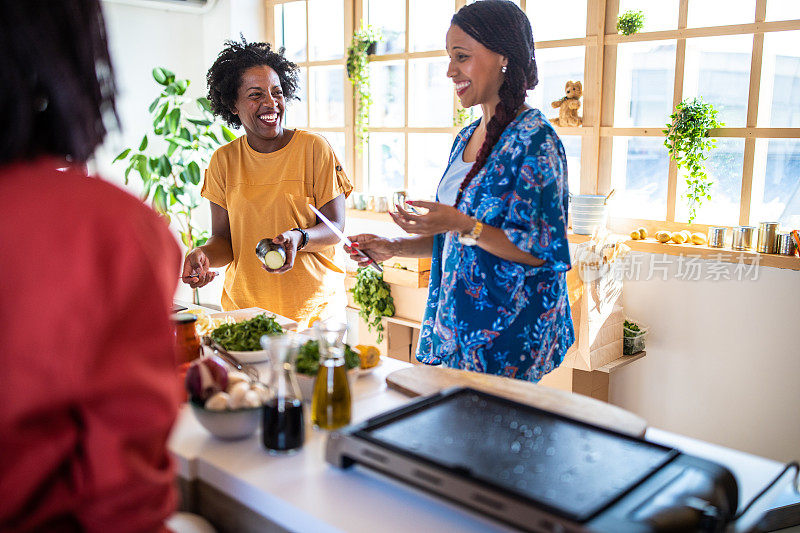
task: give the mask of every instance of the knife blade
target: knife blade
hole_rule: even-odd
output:
[[[353,243],[324,215],[316,208],[312,205],[309,204],[309,207],[326,226],[341,240],[345,242],[349,247],[353,248]],[[369,266],[374,268],[377,271],[382,273],[383,269],[378,265],[376,261],[366,253],[356,248],[354,248],[358,254],[372,261]]]

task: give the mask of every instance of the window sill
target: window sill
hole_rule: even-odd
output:
[[[642,240],[633,240],[627,239],[623,242],[634,251],[657,254],[692,257],[703,259],[734,263],[742,262],[746,264],[756,263],[762,266],[800,271],[800,258],[796,257],[771,254],[763,254],[752,251],[735,251],[728,248],[714,248],[704,245],[682,244],[667,244],[661,243],[652,238]],[[389,223],[393,222],[388,213],[378,213],[364,210],[346,209],[347,217],[380,221]],[[568,242],[576,244],[588,242],[591,236],[574,234],[571,230],[568,234]]]

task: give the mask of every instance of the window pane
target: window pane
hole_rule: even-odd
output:
[[[651,41],[653,42],[623,43],[618,45],[617,58],[617,76],[615,90],[615,104],[614,125],[618,127],[637,127],[656,126],[663,127],[668,121],[672,110],[676,45],[674,41]]]
[[[344,2],[340,0],[309,0],[309,34],[310,60],[322,60],[343,58],[344,53]]]
[[[690,0],[688,8],[688,27],[697,27],[716,26],[754,22],[755,18],[755,0],[740,0],[720,2],[719,0]]]
[[[275,6],[275,38],[277,46],[282,46],[286,48],[286,57],[291,60],[297,62],[306,62],[306,1],[299,1]]]
[[[655,2],[652,0],[620,0],[619,13],[621,14],[630,10],[642,10],[645,18],[642,32],[656,31],[676,29],[678,25],[678,0],[659,0]]]
[[[373,101],[370,108],[370,115],[369,120],[370,126],[379,127],[400,127],[404,126],[405,117],[404,113],[405,69],[403,61],[393,62],[374,61],[369,64],[370,74],[370,87]]]
[[[779,221],[783,229],[800,229],[800,141],[787,139],[757,139],[756,144],[756,158],[753,188],[753,203],[750,220],[752,224],[762,221]]]
[[[450,0],[410,0],[409,4],[410,32],[409,38],[411,51],[445,50],[445,36],[454,12],[454,2]]]
[[[319,127],[344,126],[344,85],[344,68],[340,66],[325,66],[323,67],[312,67],[309,72],[310,76],[311,118],[310,125]]]
[[[367,0],[368,23],[374,27],[380,29],[383,37],[376,47],[376,54],[401,53],[405,51],[405,0]]]
[[[582,37],[586,36],[586,24],[587,0],[561,0],[557,2],[536,0],[538,1],[527,3],[527,10],[533,32],[534,41],[540,41]]]
[[[568,184],[569,191],[577,195],[580,191],[581,150],[582,140],[581,136],[561,136],[560,138],[564,147],[567,156]]]
[[[409,179],[408,192],[411,199],[433,200],[440,180],[444,173],[453,141],[453,136],[449,134],[419,134],[411,133],[409,137]]]
[[[446,75],[448,63],[447,58],[427,58],[409,60],[409,126],[437,126],[452,127],[454,89],[452,81]]]
[[[368,161],[369,168],[368,177],[368,191],[374,194],[390,194],[394,191],[405,189],[404,178],[404,164],[405,158],[404,133],[393,133],[373,132],[369,134]]]
[[[800,49],[797,45],[800,40],[800,31],[791,31],[765,34],[764,45],[758,124],[763,127],[800,127]]]
[[[348,161],[346,157],[345,138],[344,132],[317,132],[327,139],[337,157],[347,171],[349,177],[349,168]]]
[[[300,127],[304,128],[308,126],[307,106],[308,102],[307,79],[308,69],[304,67],[300,67],[298,75],[298,88],[296,94],[299,100],[292,100],[287,102],[286,117],[286,124],[290,127]]]
[[[687,39],[684,87],[684,98],[702,96],[704,101],[711,103],[719,112],[718,119],[728,127],[742,127],[746,125],[750,64],[752,53],[752,35]]]
[[[576,47],[553,48],[537,50],[535,54],[538,69],[539,83],[533,91],[529,92],[526,101],[533,107],[539,108],[547,117],[558,117],[558,110],[551,107],[551,103],[565,96],[565,86],[567,81],[584,81],[584,65],[585,47]],[[583,115],[582,106],[578,114]]]
[[[710,192],[711,200],[705,200],[702,207],[697,211],[695,222],[706,224],[737,225],[739,221],[741,190],[741,181],[743,165],[744,139],[718,138],[716,147],[709,152],[706,164],[706,171],[713,184]],[[678,194],[676,209],[676,220],[682,222],[688,221],[688,210],[684,196],[686,190],[685,175],[680,171],[677,184]]]
[[[770,0],[767,2],[766,21],[785,20],[791,20],[800,19],[800,3],[796,0]]]
[[[666,220],[667,206],[667,187],[669,163],[668,154],[661,137],[614,137],[612,145],[612,186],[616,191],[610,202],[612,213],[616,216],[628,218],[640,218],[654,220]]]

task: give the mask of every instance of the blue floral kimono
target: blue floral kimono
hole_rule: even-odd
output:
[[[535,382],[561,363],[567,350],[575,342],[566,284],[566,272],[571,267],[566,232],[568,204],[567,166],[564,149],[553,128],[539,110],[531,109],[522,113],[505,129],[484,166],[467,187],[457,208],[486,224],[500,228],[518,248],[546,261],[543,266],[535,267],[502,259],[476,246],[461,245],[455,232],[435,235],[428,299],[416,358],[424,363],[506,376]],[[460,153],[477,126],[476,122],[462,129],[454,142],[448,165]]]

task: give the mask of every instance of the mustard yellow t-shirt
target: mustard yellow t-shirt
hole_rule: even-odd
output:
[[[344,267],[335,263],[333,246],[317,252],[298,252],[293,269],[283,274],[273,274],[265,271],[255,253],[256,243],[263,238],[272,238],[295,227],[308,228],[316,225],[316,217],[307,204],[319,208],[341,194],[349,195],[353,188],[331,147],[322,136],[302,130],[297,130],[285,148],[266,154],[254,151],[243,136],[216,150],[207,169],[201,195],[228,211],[234,260],[226,268],[221,304],[224,310],[260,307],[306,324],[325,313],[326,302],[341,300],[336,295],[344,290]]]

